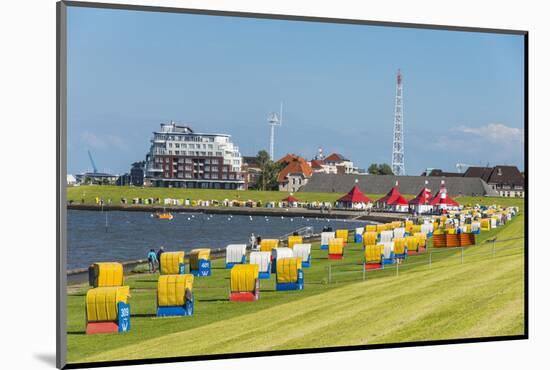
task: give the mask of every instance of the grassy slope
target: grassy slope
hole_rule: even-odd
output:
[[[319,346],[435,339],[490,335],[509,335],[521,333],[523,326],[523,256],[519,254],[520,249],[498,253],[498,259],[480,258],[469,254],[490,250],[490,245],[477,246],[465,252],[465,262],[480,261],[460,266],[460,259],[448,259],[458,252],[444,251],[433,255],[434,263],[431,270],[425,265],[406,267],[411,263],[427,261],[427,255],[410,257],[397,278],[393,269],[368,273],[368,281],[357,283],[362,277],[361,269],[362,251],[360,246],[352,244],[347,248],[344,262],[331,262],[335,284],[327,285],[326,254],[314,246],[313,267],[305,271],[306,289],[300,292],[274,292],[274,279],[262,282],[261,301],[250,303],[228,302],[228,272],[222,266],[224,261],[214,261],[213,277],[195,279],[196,314],[190,318],[158,319],[154,317],[156,276],[145,274],[129,278],[128,283],[132,288],[132,332],[122,335],[87,336],[82,334],[84,327],[84,293],[87,287],[72,287],[68,306],[68,353],[70,362],[90,361],[148,357],[178,356],[196,354]],[[523,235],[523,214],[504,227],[482,234],[478,241],[496,236],[501,239]],[[379,312],[374,321],[371,312]],[[523,244],[521,240],[507,243]],[[396,306],[398,310],[387,310]]]
[[[110,198],[118,205],[121,197],[125,197],[130,200],[135,197],[148,198],[167,198],[184,199],[189,198],[195,200],[217,200],[222,201],[225,199],[251,200],[264,202],[271,201],[280,201],[290,193],[274,191],[243,191],[231,190],[197,189],[157,188],[147,187],[143,188],[135,187],[101,186],[79,186],[79,187],[67,187],[67,199],[80,203],[81,199],[84,199],[86,203],[95,203],[95,197],[97,196],[106,200]],[[299,199],[302,201],[334,201],[343,195],[339,193],[300,193]]]
[[[268,350],[397,342],[518,334],[523,333],[522,267],[521,257],[516,255],[477,263],[467,264],[451,269],[440,268],[414,273],[409,276],[383,278],[377,281],[349,284],[335,290],[237,317],[217,321],[211,324],[98,354],[84,360],[137,359],[142,358]]]
[[[264,202],[271,201],[279,201],[288,196],[288,193],[275,191],[243,191],[229,190],[195,189],[157,188],[150,188],[107,186],[80,186],[78,187],[67,187],[67,199],[79,203],[84,199],[87,204],[95,204],[95,196],[108,200],[110,197],[116,205],[120,203],[120,198],[124,197],[130,200],[135,197],[148,198],[169,198],[184,199],[189,198],[193,200],[217,200],[221,201],[227,199],[251,200]],[[524,204],[522,199],[507,198],[468,197],[463,196],[454,198],[462,204],[490,204],[497,203],[503,206]],[[344,194],[340,193],[328,193],[300,192],[294,195],[301,201],[323,201],[334,202]],[[380,198],[383,194],[366,194],[373,200]],[[404,195],[408,199],[412,198],[416,195]]]

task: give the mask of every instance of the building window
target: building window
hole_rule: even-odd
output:
[[[211,169],[212,172],[218,172],[218,167],[216,166],[212,166]]]

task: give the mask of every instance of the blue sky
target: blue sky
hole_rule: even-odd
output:
[[[326,153],[338,151],[364,169],[374,162],[391,162],[396,71],[401,68],[404,78],[405,165],[407,174],[418,175],[428,166],[453,171],[457,162],[478,165],[512,164],[523,169],[524,121],[523,36],[272,20],[81,8],[68,8],[68,174],[92,169],[87,154],[90,149],[100,172],[127,173],[132,162],[144,159],[152,133],[163,122],[188,123],[195,131],[230,133],[244,155],[253,155],[269,146],[268,112],[277,111],[281,100],[285,102],[284,125],[276,130],[275,157],[291,152],[311,158],[321,146]]]

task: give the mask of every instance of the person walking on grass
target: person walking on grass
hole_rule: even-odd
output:
[[[156,271],[156,263],[158,262],[157,258],[157,254],[155,253],[154,249],[151,249],[148,254],[147,256],[149,265],[149,272],[151,273],[155,273]]]

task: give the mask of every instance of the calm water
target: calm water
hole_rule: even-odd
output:
[[[315,232],[320,232],[324,226],[331,225],[333,229],[361,227],[365,222],[294,217],[282,217],[211,215],[174,213],[174,219],[169,221],[152,218],[148,212],[135,212],[113,211],[108,212],[68,210],[68,269],[83,268],[94,262],[107,261],[122,261],[144,259],[150,247],[156,249],[162,245],[167,250],[188,250],[200,247],[221,248],[234,243],[248,243],[251,233],[267,238],[275,238],[305,226],[312,226]]]

